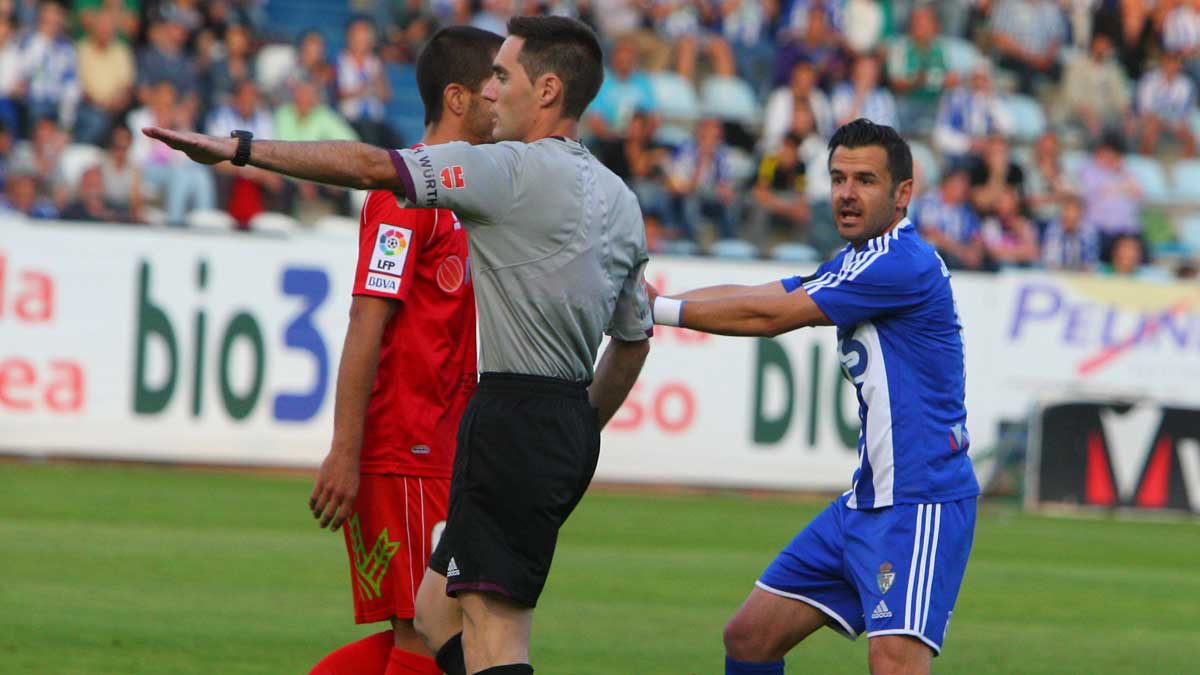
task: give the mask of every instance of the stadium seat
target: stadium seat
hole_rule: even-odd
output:
[[[940,36],[947,65],[950,70],[962,74],[968,73],[983,59],[983,55],[973,43],[965,39],[951,36]]]
[[[1168,201],[1170,196],[1165,172],[1160,162],[1153,157],[1130,154],[1125,156],[1125,165],[1140,186],[1147,201],[1160,203]]]
[[[914,163],[919,165],[922,175],[924,189],[927,190],[937,185],[941,175],[941,167],[936,155],[929,146],[919,141],[910,141],[909,144]]]
[[[416,144],[424,134],[424,107],[417,87],[415,66],[403,64],[389,64],[386,69],[392,96],[387,105],[387,117],[389,122],[400,134],[406,144]]]
[[[1171,196],[1174,201],[1200,205],[1200,160],[1179,160],[1174,166]]]
[[[64,149],[60,159],[60,169],[69,192],[73,192],[78,188],[80,180],[84,171],[103,162],[104,156],[104,151],[96,146],[85,144],[70,144]]]
[[[320,218],[315,222],[311,228],[312,233],[325,237],[338,239],[357,240],[359,229],[359,220],[343,216],[331,215]]]
[[[297,54],[294,46],[283,44],[270,44],[262,47],[255,60],[255,69],[257,82],[262,90],[267,93],[274,92],[284,81],[297,65]]]
[[[706,116],[713,116],[723,120],[742,123],[748,126],[757,126],[761,124],[762,111],[751,86],[745,81],[737,77],[713,76],[706,79],[701,86],[701,109]]]
[[[656,131],[654,137],[654,142],[676,148],[692,138],[692,132],[691,128],[683,126],[671,124],[662,124]]]
[[[1080,150],[1070,150],[1062,153],[1061,157],[1062,167],[1067,176],[1073,180],[1089,159],[1088,153]]]
[[[1030,145],[1012,145],[1010,151],[1012,161],[1023,167],[1033,166],[1035,162],[1034,155],[1034,148]]]
[[[787,242],[776,246],[771,250],[770,257],[775,260],[784,262],[799,263],[815,263],[820,261],[821,257],[819,251],[815,248],[806,244]]]
[[[1046,119],[1041,104],[1034,98],[1019,94],[1011,94],[1003,98],[1003,104],[1013,121],[1013,137],[1020,142],[1033,142],[1046,131]]]
[[[31,221],[23,214],[17,211],[5,210],[0,213],[0,230],[7,228],[25,227],[30,225]]]
[[[694,241],[683,239],[677,240],[669,240],[664,242],[662,248],[662,253],[666,255],[685,256],[690,256],[697,255],[699,251],[699,247]]]
[[[731,148],[728,158],[730,175],[731,180],[737,185],[743,185],[756,175],[757,167],[752,156],[745,151],[738,148]]]
[[[760,254],[758,249],[755,245],[748,241],[740,239],[722,239],[713,243],[710,249],[710,254],[716,258],[743,260],[753,260],[759,258]]]
[[[300,230],[302,225],[290,215],[276,212],[266,211],[255,215],[249,222],[249,229],[255,233],[280,236],[288,236]]]
[[[676,73],[664,72],[649,73],[649,77],[659,113],[665,122],[689,126],[699,118],[700,106],[695,91],[690,82]]]
[[[271,0],[263,4],[268,20],[267,24],[271,33],[286,41],[293,41],[302,33],[309,30],[315,30],[321,33],[324,37],[331,56],[335,55],[344,48],[346,27],[353,14],[349,2],[313,2],[313,0]]]
[[[361,213],[363,207],[369,195],[369,192],[364,190],[350,190],[351,213],[356,214]]]
[[[236,221],[230,214],[222,210],[210,209],[197,209],[189,212],[185,219],[186,226],[195,230],[214,231],[230,231],[234,229]]]
[[[1200,214],[1196,214],[1183,217],[1179,223],[1179,234],[1180,242],[1194,255],[1200,254]]]

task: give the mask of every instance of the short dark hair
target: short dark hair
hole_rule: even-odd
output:
[[[1108,131],[1103,134],[1095,146],[1095,150],[1109,150],[1122,156],[1125,152],[1125,142],[1123,137],[1119,134],[1112,131]]]
[[[940,183],[942,185],[947,185],[950,181],[960,177],[969,180],[970,176],[970,171],[964,166],[956,166],[946,171],[941,178]]]
[[[364,13],[355,13],[350,16],[345,25],[347,31],[360,24],[364,24],[367,25],[373,29],[376,29],[376,25],[372,17]]]
[[[842,126],[835,132],[828,145],[830,162],[837,147],[842,146],[849,148],[876,146],[884,148],[887,154],[888,167],[893,187],[904,181],[913,179],[913,163],[911,151],[908,145],[892,127],[876,124],[867,118],[859,118]]]
[[[417,58],[416,67],[417,86],[425,109],[424,123],[427,125],[441,121],[443,113],[443,94],[447,86],[457,83],[471,91],[477,91],[483,82],[491,76],[491,68],[495,53],[503,42],[503,38],[489,31],[469,26],[452,26],[441,29],[434,34]]]
[[[319,30],[314,28],[309,28],[300,32],[295,39],[295,46],[298,47],[311,37],[315,36],[321,39],[323,43],[327,43],[323,33]]]
[[[508,21],[507,28],[509,35],[525,39],[519,60],[532,81],[547,73],[555,73],[564,83],[564,115],[578,120],[598,92],[603,80],[603,53],[596,35],[586,24],[572,18],[557,16],[515,16]]]

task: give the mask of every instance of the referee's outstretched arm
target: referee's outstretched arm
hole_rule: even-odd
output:
[[[386,149],[355,141],[276,141],[255,139],[246,164],[296,178],[359,190],[383,190],[402,193],[403,186]],[[192,160],[204,164],[214,164],[233,160],[237,151],[238,139],[217,137],[199,133],[149,127],[141,129],[144,134],[184,153]]]

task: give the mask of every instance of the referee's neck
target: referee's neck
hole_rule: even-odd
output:
[[[536,122],[527,134],[520,140],[526,143],[532,143],[545,138],[554,137],[561,137],[576,141],[579,135],[578,130],[578,120],[566,117],[556,117]]]

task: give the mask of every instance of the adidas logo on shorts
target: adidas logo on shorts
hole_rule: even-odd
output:
[[[871,617],[873,619],[891,618],[893,614],[882,598],[873,611]]]
[[[450,558],[448,565],[447,572],[446,574],[447,578],[457,576],[460,574],[458,567],[453,557]]]

